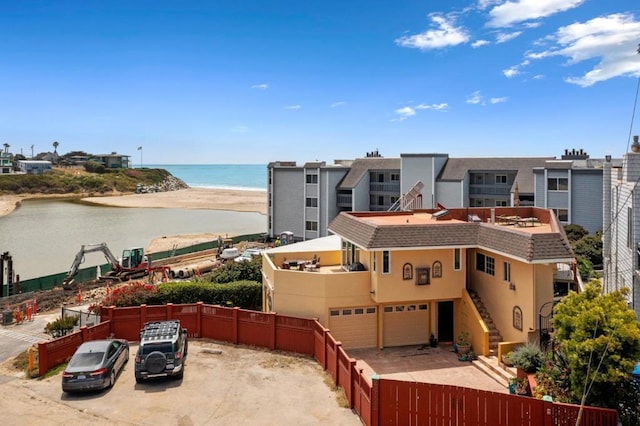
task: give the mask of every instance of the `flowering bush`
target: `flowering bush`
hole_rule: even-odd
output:
[[[158,292],[158,287],[152,284],[148,284],[140,282],[131,282],[125,285],[115,288],[107,295],[99,306],[94,306],[93,309],[99,311],[100,306],[113,306],[119,307],[132,306],[138,306],[142,304],[152,304],[156,303]]]

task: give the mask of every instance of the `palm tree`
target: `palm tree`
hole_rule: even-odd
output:
[[[54,152],[56,155],[57,153],[57,147],[59,146],[59,142],[55,141],[53,142]]]
[[[8,150],[10,146],[8,143],[4,143],[3,145],[5,149],[5,153],[8,153]]]

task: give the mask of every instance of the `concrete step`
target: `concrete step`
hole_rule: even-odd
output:
[[[498,383],[508,388],[509,379],[516,376],[515,369],[505,367],[498,363],[497,357],[493,356],[485,356],[479,355],[477,360],[472,361],[474,366],[492,378]]]

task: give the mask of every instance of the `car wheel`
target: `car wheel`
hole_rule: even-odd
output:
[[[182,380],[184,375],[184,370],[181,370],[179,373],[174,376],[176,380]]]
[[[142,383],[143,381],[142,377],[135,376],[137,377],[135,377],[136,383]]]
[[[129,358],[130,352],[129,354],[129,349],[126,349],[125,352],[125,359],[123,365],[122,369],[123,367],[124,369],[124,364],[127,364],[129,362]]]
[[[116,373],[115,370],[112,369],[110,375],[110,377],[109,386],[107,387],[111,388],[114,386],[116,377]]]

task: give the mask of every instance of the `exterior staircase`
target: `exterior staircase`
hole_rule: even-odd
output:
[[[490,314],[477,293],[469,289],[468,291],[474,303],[476,308],[489,332],[489,355],[493,356],[497,356],[498,343],[502,341],[503,339],[493,320],[492,319]]]
[[[480,355],[477,360],[473,360],[473,365],[495,380],[502,385],[508,388],[509,379],[516,377],[517,373],[515,368],[505,366],[497,357],[498,350],[498,343],[503,340],[501,335],[479,295],[472,290],[468,290],[477,310],[489,332],[489,356],[484,356]]]
[[[424,185],[421,181],[417,181],[414,185],[408,192],[404,194],[388,209],[389,212],[402,211],[407,211],[422,208],[422,204],[421,191]]]

